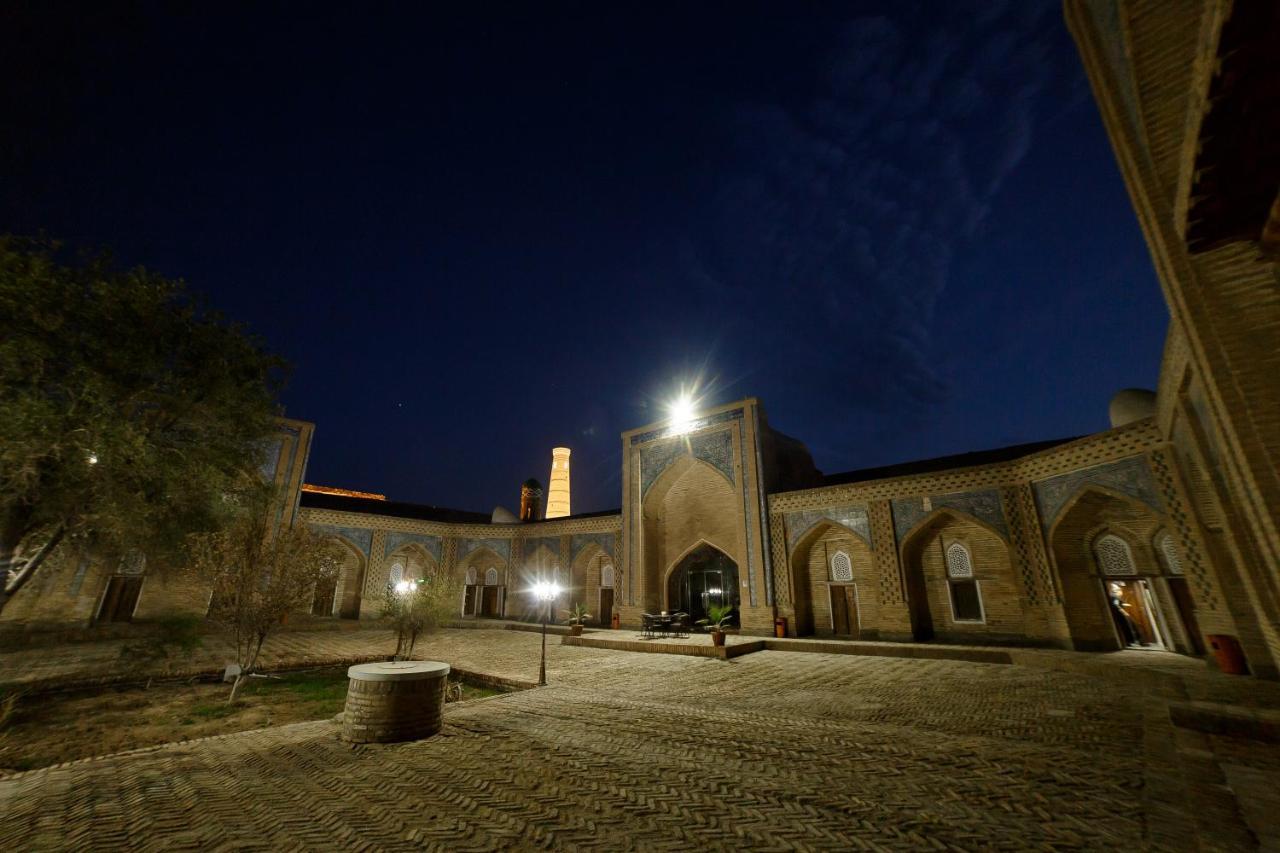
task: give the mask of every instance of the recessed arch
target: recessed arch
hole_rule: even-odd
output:
[[[940,634],[947,638],[968,639],[979,637],[1017,641],[1026,637],[1025,618],[1021,607],[997,608],[1001,600],[1019,601],[1020,591],[1014,574],[1010,543],[1004,532],[970,513],[953,507],[939,507],[922,518],[902,539],[899,552],[906,582],[907,602],[913,637],[918,641],[929,640]],[[968,578],[952,575],[952,567],[957,565],[960,552],[951,549],[959,543],[967,560]],[[1004,594],[990,596],[992,607],[986,608],[982,598],[982,588],[1007,590]],[[958,606],[964,602],[975,609],[967,613]]]
[[[746,510],[741,492],[710,464],[687,455],[670,464],[651,486],[641,502],[640,558],[635,569],[640,590],[640,603],[648,611],[664,610],[668,596],[667,580],[673,567],[703,541],[724,553],[737,566],[743,566],[746,547],[744,514]]]
[[[331,595],[325,590],[318,590],[313,603],[313,613],[327,610],[327,614],[349,619],[359,618],[362,593],[366,573],[367,561],[363,550],[348,538],[335,534],[325,537],[339,547],[338,570]]]
[[[728,606],[737,609],[741,604],[738,564],[724,550],[705,540],[700,540],[697,544],[686,550],[664,574],[664,609],[673,612],[686,612],[695,620],[707,617],[711,605]]]
[[[1162,574],[1151,542],[1159,529],[1167,527],[1167,520],[1149,505],[1133,497],[1098,484],[1085,483],[1063,505],[1063,509],[1049,528],[1047,539],[1049,555],[1061,593],[1071,644],[1078,650],[1105,651],[1124,647],[1127,630],[1108,584],[1109,580],[1129,582],[1130,587],[1147,587],[1156,611],[1151,614],[1153,624],[1176,617],[1167,589],[1149,581]],[[1128,585],[1116,584],[1128,593]],[[1180,624],[1178,634],[1186,636]]]
[[[860,532],[832,519],[822,518],[807,528],[797,540],[789,555],[794,631],[797,636],[843,634],[836,624],[863,625],[862,638],[874,638],[877,634],[879,595],[874,553],[867,540]],[[836,581],[831,574],[831,559],[837,553],[843,553],[850,562],[850,581]],[[832,590],[836,583],[856,585],[856,593],[847,595],[839,589]],[[837,603],[843,605],[842,619],[836,619],[834,608]],[[858,613],[845,612],[854,607]]]

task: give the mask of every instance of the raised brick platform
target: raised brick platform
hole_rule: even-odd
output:
[[[343,717],[343,740],[356,743],[388,743],[423,739],[436,733],[441,729],[445,686],[450,668],[448,664],[429,661],[402,661],[377,663],[352,666],[349,670],[350,681]]]

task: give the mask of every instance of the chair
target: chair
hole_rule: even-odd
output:
[[[641,639],[653,639],[655,636],[655,629],[657,618],[656,614],[642,613],[642,624]]]
[[[691,625],[689,621],[690,617],[688,613],[680,612],[673,615],[669,626],[672,636],[679,638],[690,636]]]

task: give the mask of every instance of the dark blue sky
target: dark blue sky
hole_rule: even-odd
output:
[[[575,512],[620,505],[620,431],[662,417],[661,403],[695,375],[710,381],[708,403],[758,395],[775,427],[805,441],[827,473],[1105,429],[1108,397],[1119,387],[1154,385],[1168,315],[1058,2],[897,3],[883,3],[479,4],[233,5],[173,7],[19,4],[0,14],[5,130],[0,136],[0,232],[45,233],[186,279],[229,315],[248,324],[296,366],[285,400],[289,415],[317,422],[309,480],[475,510],[516,504],[521,480],[547,476],[552,445],[572,447]]]

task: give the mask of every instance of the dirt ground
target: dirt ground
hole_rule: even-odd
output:
[[[250,678],[235,706],[226,705],[231,686],[218,683],[164,683],[145,688],[137,687],[62,694],[19,696],[7,724],[0,731],[0,776],[82,758],[105,755],[146,746],[328,718],[343,710],[348,682],[345,667],[341,667]],[[462,699],[480,698],[498,691],[463,684]]]

